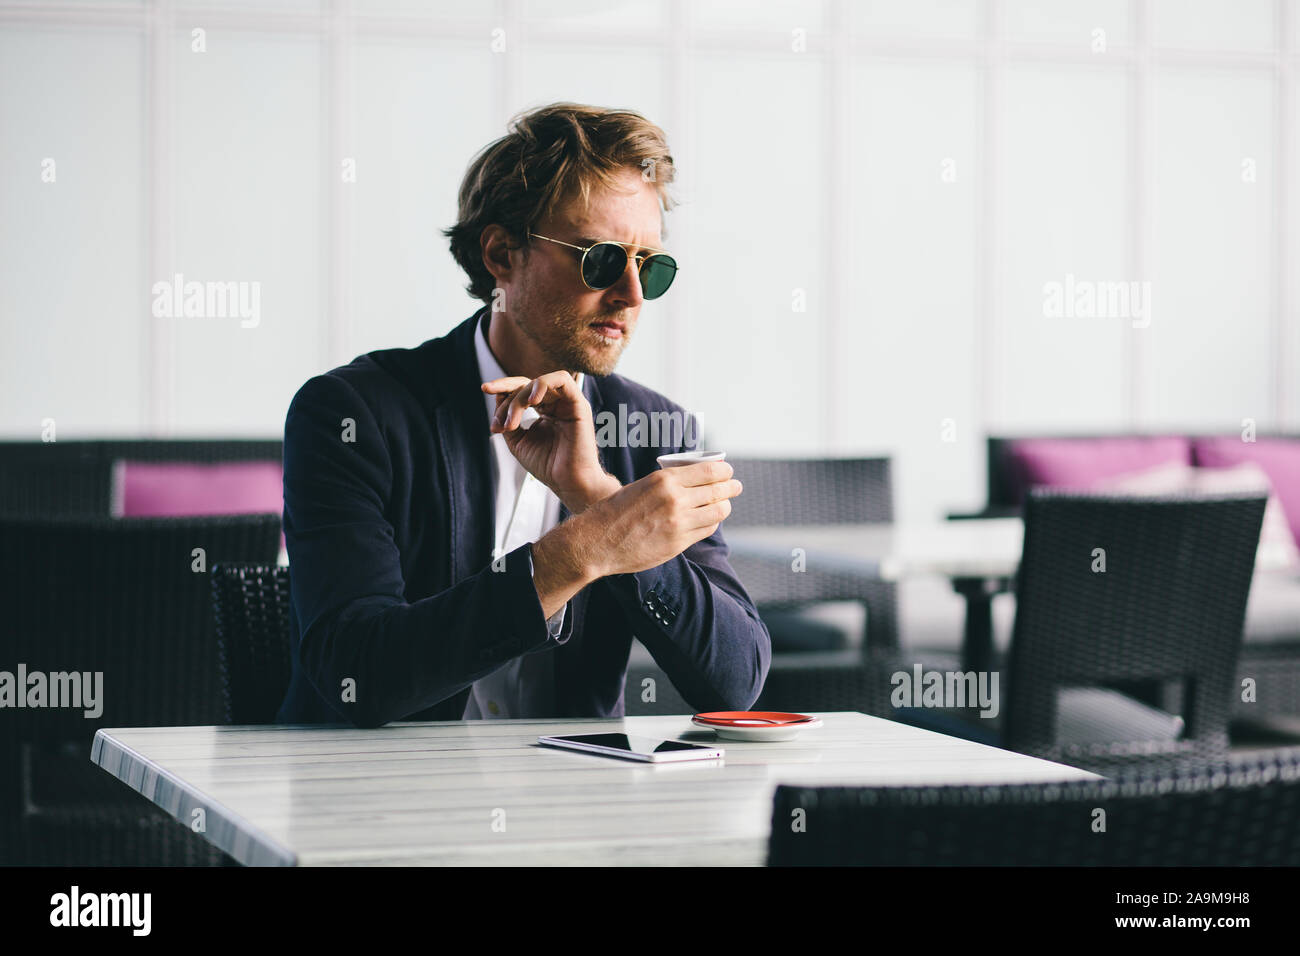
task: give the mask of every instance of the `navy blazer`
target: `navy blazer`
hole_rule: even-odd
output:
[[[397,720],[462,720],[472,683],[517,656],[533,653],[555,654],[556,718],[616,717],[624,713],[624,687],[632,638],[637,637],[696,711],[747,710],[759,696],[770,664],[770,636],[727,560],[728,550],[720,530],[664,564],[642,572],[604,577],[573,596],[560,635],[550,636],[532,577],[530,544],[511,551],[493,568],[495,494],[491,486],[489,427],[473,339],[482,309],[446,335],[411,349],[376,350],[306,382],[291,401],[284,427],[284,524],[290,566],[292,678],[277,720],[296,723],[345,723],[369,728]],[[686,412],[666,398],[619,375],[586,376],[582,389],[594,411]],[[599,447],[603,468],[625,485],[657,469],[656,455],[685,449],[679,444],[659,447]]]

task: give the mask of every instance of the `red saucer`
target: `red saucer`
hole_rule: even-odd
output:
[[[713,712],[694,715],[695,722],[721,726],[760,727],[773,727],[795,725],[809,722],[816,719],[808,715],[781,712],[752,711],[748,712]]]

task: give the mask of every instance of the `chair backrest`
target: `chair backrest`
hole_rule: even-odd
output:
[[[18,776],[12,763],[22,747],[52,750],[70,747],[86,755],[98,727],[198,725],[219,723],[222,715],[208,574],[220,560],[274,561],[279,547],[280,515],[270,514],[191,518],[125,519],[97,518],[0,518],[0,604],[5,614],[6,652],[2,667],[18,678],[28,706],[6,710],[0,725],[0,774],[5,790]]]
[[[240,564],[222,564],[213,569],[212,589],[225,717],[228,723],[241,725],[274,723],[277,711],[286,693],[291,678],[291,645],[289,615],[289,568],[279,566]]]
[[[728,458],[737,479],[743,482],[744,492],[733,504],[733,510],[726,523],[734,527],[756,525],[804,525],[889,522],[893,520],[891,458],[778,459],[764,458]]]
[[[845,459],[728,459],[745,489],[723,526],[724,537],[727,527],[880,523],[893,521],[891,460],[886,457]],[[897,643],[897,585],[814,565],[794,574],[789,562],[733,553],[729,560],[754,603],[762,608],[793,607],[823,601],[862,601],[868,608],[868,634],[873,645],[892,646]]]
[[[1294,866],[1300,864],[1300,759],[1294,751],[1286,755],[1211,764],[1191,764],[1181,770],[1092,781],[989,786],[908,787],[778,787],[775,794],[768,865],[1002,866]]]
[[[113,513],[115,463],[122,461],[209,464],[240,462],[281,462],[283,456],[281,439],[95,439],[46,442],[0,441],[0,513],[20,517],[64,516],[107,517]]]
[[[0,442],[0,514],[19,517],[60,516],[108,517],[111,510],[111,468],[100,460],[90,449],[61,449],[57,455],[40,456],[28,442],[17,448]]]
[[[1168,458],[1157,450],[1173,437],[1187,444],[1187,463],[1203,467],[1207,464],[1203,459],[1207,443],[1212,447],[1223,443],[1234,452],[1232,460],[1259,460],[1268,454],[1260,455],[1270,442],[1289,443],[1300,441],[1300,432],[1276,432],[1256,434],[1254,443],[1243,443],[1238,433],[1221,434],[1173,433],[1163,431],[1151,434],[1124,433],[986,435],[987,510],[995,512],[1019,511],[1029,483],[1022,458],[1025,448],[1046,445],[1067,446],[1075,443],[1082,451],[1094,443],[1097,456],[1109,458],[1117,451],[1122,458],[1130,452],[1134,457],[1123,463],[1122,472],[1135,472]],[[1155,454],[1149,456],[1141,450],[1144,445]],[[1288,513],[1293,529],[1297,517]]]
[[[1266,498],[1258,494],[1130,498],[1035,489],[1026,501],[1024,548],[1017,583],[1017,607],[1007,672],[1004,743],[1007,748],[1063,761],[1080,754],[1057,743],[1057,704],[1061,689],[1161,681],[1181,686],[1186,731],[1174,748],[1212,754],[1226,748],[1237,658]]]
[[[13,648],[9,666],[24,664],[28,673],[102,672],[103,716],[88,721],[78,709],[43,708],[43,713],[19,709],[12,713],[39,716],[42,727],[59,726],[89,743],[95,726],[193,725],[219,722],[220,702],[215,630],[211,607],[210,571],[221,561],[274,561],[278,552],[280,515],[269,514],[186,518],[112,519],[0,519],[0,593]]]

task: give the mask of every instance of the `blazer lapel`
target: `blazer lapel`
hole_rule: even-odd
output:
[[[434,419],[441,458],[440,468],[448,506],[448,542],[451,585],[486,567],[491,561],[495,523],[495,493],[490,487],[491,451],[487,411],[479,386],[477,357],[474,342],[482,310],[450,332],[432,353],[428,374],[437,394],[430,412]],[[590,589],[585,588],[572,598],[569,609],[574,618],[569,640],[554,651],[556,707],[559,715],[591,716],[593,706],[588,685],[592,665],[585,663],[584,639]],[[594,416],[605,409],[597,377],[584,375],[583,391]],[[448,712],[462,713],[470,691],[464,689],[449,706]],[[597,449],[603,467],[609,471],[610,457],[605,448]],[[560,522],[570,517],[570,512],[560,503]]]
[[[432,382],[441,383],[431,411],[442,456],[442,469],[449,502],[449,563],[453,584],[490,563],[494,540],[496,496],[490,487],[491,457],[489,422],[481,391],[474,338],[483,313],[482,308],[441,340],[442,347],[433,352],[427,375]],[[597,377],[584,374],[583,393],[592,408],[593,418],[604,408]],[[597,448],[603,468],[609,470],[606,449]],[[560,503],[560,522],[571,516],[567,508]]]
[[[449,349],[441,350],[430,371],[436,380],[447,383],[441,401],[433,411],[442,459],[442,467],[449,505],[448,543],[452,585],[491,563],[496,498],[489,486],[491,471],[489,422],[479,380],[474,338],[482,314],[481,310],[447,335]]]

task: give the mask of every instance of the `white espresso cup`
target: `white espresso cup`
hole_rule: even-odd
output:
[[[661,468],[668,468],[684,466],[707,461],[720,461],[725,459],[725,452],[689,451],[658,456],[657,461]]]

